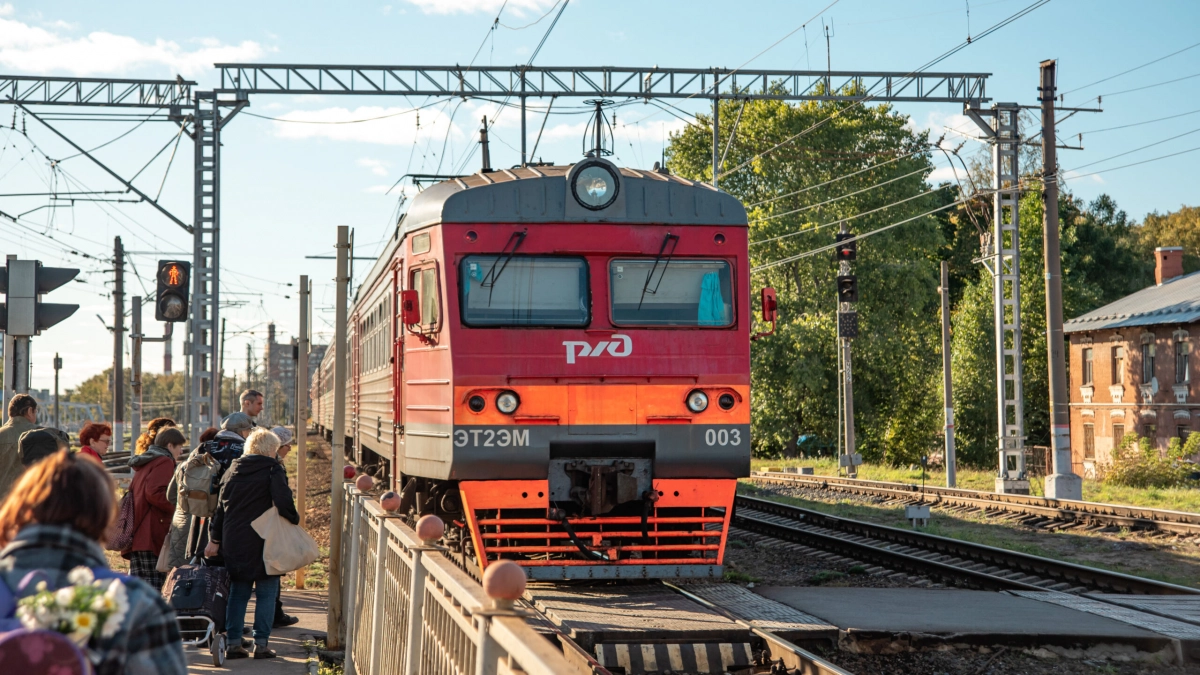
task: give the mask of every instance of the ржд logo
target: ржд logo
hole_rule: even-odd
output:
[[[603,340],[594,346],[585,341],[566,341],[562,343],[566,349],[567,364],[574,364],[577,358],[601,356],[606,350],[609,355],[616,357],[628,357],[632,351],[632,342],[629,336],[621,334],[615,334],[611,336],[612,340]]]

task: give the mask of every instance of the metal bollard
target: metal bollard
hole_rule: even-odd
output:
[[[375,563],[375,590],[372,609],[371,656],[369,675],[379,675],[381,655],[383,623],[381,619],[385,587],[382,581],[385,573],[385,562],[388,551],[388,542],[387,519],[400,516],[389,511],[380,517],[377,545],[377,557]],[[388,500],[382,499],[381,505],[385,504]]]
[[[355,596],[359,571],[359,559],[358,555],[359,543],[360,522],[362,517],[362,503],[361,494],[356,490],[351,493],[353,502],[349,561],[344,563],[343,568],[346,572],[346,592],[343,597],[346,601],[345,606],[350,610],[345,612],[346,620],[346,632],[344,666],[344,675],[356,675],[356,667],[354,661],[356,618],[357,613],[356,608],[357,603]]]
[[[409,602],[405,667],[405,675],[420,675],[425,576],[422,557],[425,551],[445,551],[445,547],[435,545],[442,537],[446,528],[443,521],[435,515],[426,515],[419,519],[416,525],[416,534],[424,545],[411,548],[413,559],[412,573],[409,594]]]
[[[522,597],[526,586],[526,576],[522,568],[512,561],[501,560],[488,565],[483,577],[483,588],[485,593],[492,601],[492,607],[474,613],[479,621],[479,631],[474,675],[496,675],[498,656],[495,643],[489,635],[491,616],[524,616],[524,613],[514,609],[514,602]]]

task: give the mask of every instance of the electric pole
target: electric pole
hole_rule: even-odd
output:
[[[309,329],[309,283],[307,275],[300,275],[299,309],[299,331],[297,339],[297,353],[295,373],[295,433],[297,466],[296,501],[300,520],[299,525],[302,529],[306,527],[306,474],[307,452],[306,444],[308,409],[308,361],[310,348]],[[295,583],[297,589],[303,589],[305,582],[304,575],[305,569],[296,570]]]
[[[124,386],[123,349],[124,327],[124,305],[123,276],[124,252],[121,237],[117,236],[114,242],[114,323],[113,327],[114,339],[113,394],[113,436],[115,452],[123,452],[124,446]]]
[[[942,261],[940,280],[942,351],[944,390],[944,406],[945,422],[944,426],[945,442],[945,459],[947,487],[956,487],[955,429],[953,408],[951,366],[951,339],[949,309],[949,287],[948,261]]]
[[[164,322],[164,329],[163,360],[163,370],[164,374],[168,375],[172,374],[173,368],[173,350],[172,346],[173,332],[173,322]]]
[[[1049,380],[1049,393],[1052,431],[1053,473],[1045,478],[1045,494],[1047,498],[1082,500],[1082,479],[1072,472],[1070,431],[1069,395],[1065,367],[1059,229],[1055,112],[1054,104],[1056,93],[1056,61],[1047,60],[1040,63],[1040,76],[1039,99],[1041,103],[1042,125],[1044,223],[1043,231],[1044,244]]]
[[[60,405],[59,382],[60,371],[62,367],[62,360],[57,352],[53,360],[54,374],[54,400],[53,427],[57,429],[60,428]]]
[[[848,225],[843,223],[836,237],[837,242],[847,242],[837,244],[835,257],[838,265],[838,274],[836,279],[838,307],[837,317],[838,345],[841,369],[842,403],[842,417],[845,454],[840,459],[840,465],[846,468],[848,476],[853,477],[857,475],[857,466],[862,463],[861,455],[856,452],[853,393],[851,341],[858,333],[857,314],[852,305],[858,301],[856,277],[851,273],[851,262],[856,259],[857,242],[849,231]]]
[[[221,323],[220,343],[219,354],[219,363],[216,370],[220,378],[224,377],[225,336],[226,322],[226,318],[222,316]],[[215,414],[219,420],[221,417],[219,409],[219,405],[222,397],[220,392],[218,391],[216,399],[218,403]],[[234,378],[231,388],[236,390],[236,374]],[[230,413],[235,412],[234,407],[231,402]]]
[[[246,361],[246,388],[248,389],[253,388],[252,376],[253,372],[252,360],[253,356],[252,351],[252,343],[248,340],[246,347],[247,360]]]
[[[352,246],[348,226],[337,226],[337,246],[335,328],[334,355],[334,404],[333,417],[331,501],[331,523],[343,523],[343,488],[345,481],[343,474],[345,443],[345,414],[347,351],[347,327],[349,272],[349,259],[352,255]],[[327,649],[341,649],[343,637],[342,633],[343,599],[341,591],[342,579],[342,527],[330,527],[330,557],[328,591]]]
[[[142,348],[143,344],[142,323],[142,297],[133,295],[131,309],[131,374],[130,378],[131,394],[131,443],[135,443],[141,432],[142,414]]]

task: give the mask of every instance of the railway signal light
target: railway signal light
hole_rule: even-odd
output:
[[[155,308],[155,320],[165,322],[182,322],[187,320],[188,314],[188,291],[190,279],[191,264],[187,262],[175,261],[158,261],[157,288]]]
[[[837,292],[839,302],[848,303],[853,303],[858,301],[858,296],[857,279],[855,275],[840,275],[836,277]]]
[[[854,234],[847,232],[836,233],[835,242],[837,242],[835,250],[835,257],[838,262],[844,261],[851,262],[856,260],[857,245],[857,241]]]
[[[75,279],[80,269],[45,267],[38,261],[9,259],[5,268],[0,269],[0,291],[6,294],[6,302],[0,305],[0,328],[9,335],[26,337],[40,334],[42,330],[52,327],[70,316],[80,307],[76,304],[45,303],[40,301],[41,295],[50,292]]]

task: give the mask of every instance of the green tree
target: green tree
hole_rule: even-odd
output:
[[[1178,211],[1160,214],[1156,211],[1147,215],[1138,233],[1142,259],[1149,262],[1150,271],[1146,285],[1153,284],[1153,248],[1165,246],[1184,246],[1183,264],[1185,274],[1200,270],[1200,207],[1183,206]]]
[[[887,106],[848,106],[832,103],[787,104],[768,100],[746,103],[725,168],[745,166],[721,179],[721,187],[746,203],[750,222],[751,264],[756,266],[790,260],[752,275],[753,287],[772,286],[779,292],[780,320],[776,336],[755,343],[752,350],[754,444],[760,455],[793,451],[799,434],[816,435],[831,442],[837,437],[836,266],[830,252],[797,257],[834,241],[838,220],[853,217],[851,231],[862,234],[923,213],[952,200],[947,191],[930,191],[923,176],[931,167],[927,135],[912,132],[907,119]],[[859,448],[870,460],[911,462],[937,445],[938,392],[928,386],[938,369],[937,258],[943,239],[940,223],[934,216],[925,216],[859,242],[857,260],[859,336],[854,343],[854,389]],[[711,120],[699,115],[696,124],[673,136],[666,155],[672,172],[694,179],[711,180]],[[722,115],[733,120],[741,103],[723,103]],[[812,190],[816,186],[874,165],[879,167]],[[908,199],[876,213],[859,215]],[[757,156],[782,142],[780,150]]]

